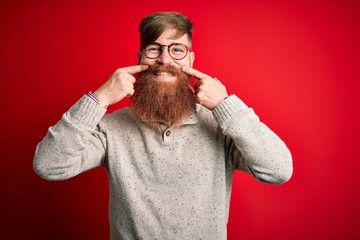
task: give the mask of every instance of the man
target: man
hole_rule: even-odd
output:
[[[258,180],[268,183],[284,183],[292,176],[292,161],[290,152],[280,138],[261,122],[252,109],[247,107],[236,95],[228,96],[226,89],[220,81],[192,68],[195,57],[192,47],[192,23],[182,14],[171,12],[162,12],[153,14],[143,19],[140,25],[140,38],[139,65],[120,68],[109,79],[93,93],[85,95],[63,115],[62,119],[54,126],[50,128],[47,134],[37,147],[34,162],[35,171],[43,178],[51,180],[67,179],[92,168],[100,166],[105,167],[109,178],[110,192],[110,223],[111,239],[226,239],[226,227],[228,219],[229,203],[233,172],[237,169],[250,173]],[[126,97],[131,97],[131,107],[105,114],[107,106],[120,101]],[[191,77],[197,78],[197,82],[193,89],[190,81]]]

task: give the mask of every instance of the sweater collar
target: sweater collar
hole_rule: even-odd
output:
[[[195,124],[199,122],[198,112],[200,111],[201,107],[201,105],[197,104],[196,105],[196,109],[194,109],[190,116],[185,120],[183,121],[183,125],[190,125]]]

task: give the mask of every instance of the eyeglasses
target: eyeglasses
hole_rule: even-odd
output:
[[[149,58],[150,59],[155,59],[159,57],[162,53],[163,51],[163,47],[167,47],[169,55],[175,60],[180,60],[186,57],[187,53],[192,49],[181,43],[173,43],[169,45],[163,45],[156,42],[155,42],[151,44],[150,44],[144,48],[145,56]]]

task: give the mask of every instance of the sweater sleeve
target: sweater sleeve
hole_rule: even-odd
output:
[[[227,159],[236,169],[242,170],[251,174],[260,181],[268,183],[283,183],[290,180],[293,170],[291,153],[283,141],[263,123],[259,119],[252,109],[247,107],[237,96],[231,95],[218,106],[214,109],[213,113],[219,124],[225,136],[225,144]]]
[[[98,106],[95,102],[85,95],[63,115],[60,121],[55,125],[49,128],[48,132],[41,142],[37,145],[33,164],[35,172],[41,177],[48,180],[61,180],[70,178],[77,175],[82,172],[101,165],[105,157],[106,140],[104,134],[99,129],[97,125],[106,112],[105,108]]]

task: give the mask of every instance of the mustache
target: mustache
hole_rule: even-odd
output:
[[[163,65],[156,63],[157,64],[150,65],[148,69],[147,70],[140,73],[139,72],[139,77],[145,75],[152,75],[150,74],[156,75],[160,73],[165,72],[172,75],[177,76],[189,76],[180,69],[172,65],[166,64],[168,65]]]

